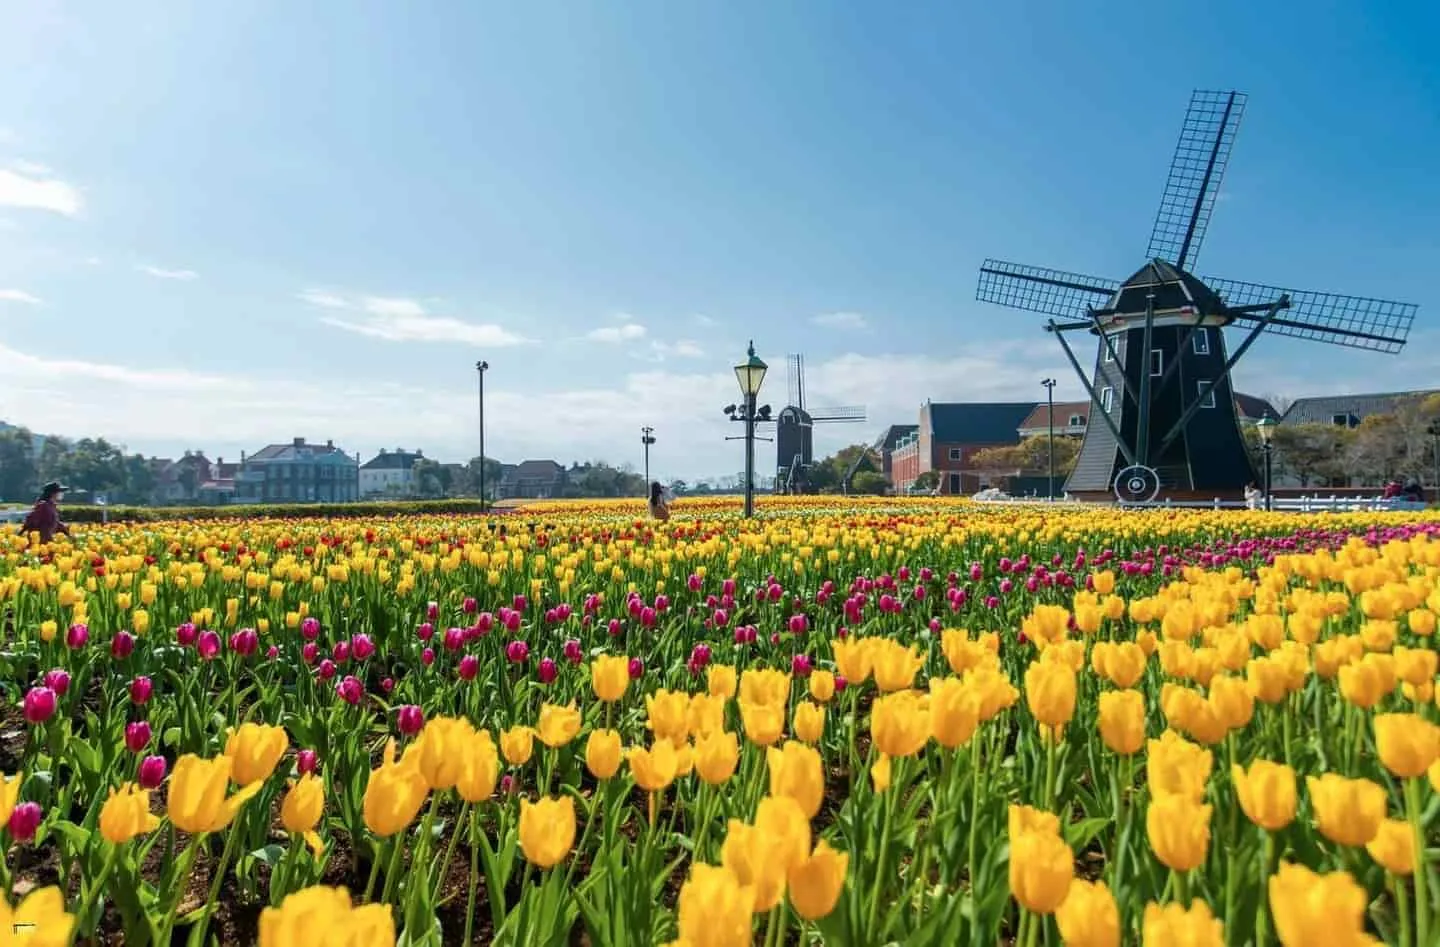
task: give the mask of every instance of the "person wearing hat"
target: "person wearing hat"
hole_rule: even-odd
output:
[[[68,537],[70,533],[68,526],[61,520],[57,505],[67,488],[57,481],[50,481],[43,486],[40,497],[24,521],[20,531],[23,536],[38,532],[41,543],[49,543],[57,533],[63,533]]]

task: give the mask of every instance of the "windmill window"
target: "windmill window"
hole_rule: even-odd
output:
[[[1112,387],[1105,387],[1101,393],[1101,402],[1102,410],[1107,414],[1112,411],[1114,390]]]
[[[1210,355],[1209,332],[1208,328],[1200,328],[1193,337],[1193,349],[1196,355]]]
[[[960,461],[962,458],[962,452],[961,448],[950,448],[948,455],[950,461]]]
[[[1213,384],[1209,379],[1197,382],[1198,395],[1200,402],[1200,407],[1205,408],[1216,408],[1216,399]]]
[[[1118,346],[1118,341],[1113,339],[1109,339],[1107,344],[1103,345],[1104,351],[1104,360],[1107,362],[1115,362],[1115,353]]]
[[[1157,377],[1163,375],[1163,351],[1159,349],[1152,349],[1150,355],[1150,376]]]

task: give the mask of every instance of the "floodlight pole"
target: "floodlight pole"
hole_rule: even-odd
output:
[[[1429,427],[1429,432],[1432,437],[1432,453],[1433,473],[1432,488],[1436,493],[1437,500],[1440,500],[1440,418],[1436,418]]]
[[[642,426],[642,443],[644,447],[644,466],[646,486],[646,491],[650,490],[650,469],[649,458],[650,446],[656,443],[656,439],[653,436],[654,428],[649,426]]]
[[[488,362],[481,360],[476,362],[476,367],[478,379],[478,422],[479,444],[479,466],[478,481],[482,514],[485,508],[486,493],[485,476],[484,402],[484,375],[489,367]]]
[[[1273,447],[1268,438],[1262,445],[1262,450],[1264,465],[1264,484],[1265,498],[1264,507],[1267,512],[1272,511],[1272,467]]]
[[[1041,381],[1047,392],[1048,453],[1048,490],[1047,499],[1053,503],[1055,497],[1055,440],[1053,391],[1056,381],[1050,377]]]

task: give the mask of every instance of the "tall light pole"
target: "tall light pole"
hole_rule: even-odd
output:
[[[1053,502],[1055,498],[1055,440],[1053,391],[1056,381],[1052,378],[1046,378],[1040,383],[1047,389],[1048,419],[1048,500]]]
[[[644,446],[644,466],[647,495],[650,488],[650,475],[649,454],[650,446],[656,443],[656,438],[653,436],[654,428],[649,426],[642,426],[642,443]]]
[[[742,403],[737,414],[736,405],[728,406],[724,411],[734,421],[739,421],[744,423],[745,461],[744,514],[747,518],[753,516],[754,502],[754,454],[755,426],[758,421],[769,420],[769,405],[757,411],[757,396],[768,368],[767,364],[756,356],[752,340],[748,345],[747,359],[734,368],[742,397]]]
[[[1440,418],[1436,418],[1430,424],[1427,429],[1432,437],[1432,454],[1433,474],[1432,487],[1436,494],[1437,500],[1440,500]]]
[[[484,375],[489,367],[488,362],[481,360],[475,363],[478,379],[478,421],[479,443],[479,491],[482,513],[485,508],[486,492],[485,475],[484,400]]]
[[[1276,423],[1274,419],[1267,414],[1256,423],[1256,427],[1260,435],[1263,460],[1264,500],[1264,508],[1267,512],[1272,510],[1272,469],[1273,445],[1271,439],[1273,429]]]

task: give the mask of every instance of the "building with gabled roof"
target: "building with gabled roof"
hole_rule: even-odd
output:
[[[414,496],[418,491],[419,486],[414,475],[416,463],[424,459],[423,450],[408,451],[398,447],[392,451],[381,448],[377,455],[359,467],[359,488],[361,497],[366,498]]]
[[[1423,389],[1410,391],[1312,397],[1295,399],[1279,422],[1286,425],[1313,424],[1330,424],[1350,428],[1356,427],[1368,416],[1394,414],[1407,401],[1421,400],[1440,393],[1440,389]]]
[[[253,454],[242,456],[240,469],[235,476],[234,502],[302,503],[307,502],[334,503],[353,502],[359,499],[359,458],[346,453],[329,441],[322,445],[309,443],[302,437],[297,437],[287,444],[271,444]]]
[[[568,476],[566,468],[553,460],[526,460],[516,465],[505,465],[502,469],[501,481],[496,491],[497,498],[515,498],[538,499],[555,498],[561,496],[567,483]]]

